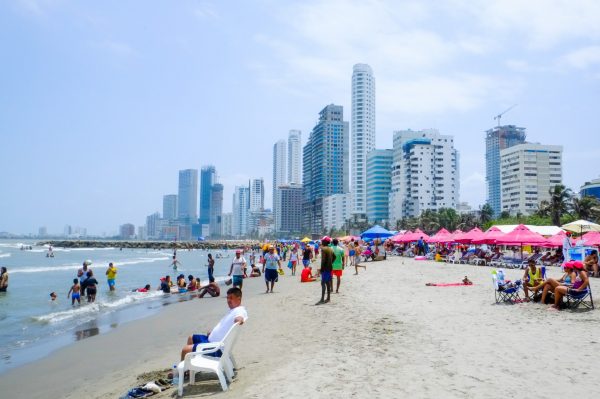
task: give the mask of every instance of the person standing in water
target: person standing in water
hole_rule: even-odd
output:
[[[115,291],[115,280],[117,272],[117,268],[114,266],[112,262],[109,265],[107,270],[105,274],[106,274],[107,278],[107,282],[109,286],[110,291]]]
[[[8,274],[6,266],[1,268],[0,279],[0,292],[5,292],[7,291],[9,275]]]

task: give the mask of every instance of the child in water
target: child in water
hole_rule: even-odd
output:
[[[73,278],[73,285],[70,289],[68,293],[67,297],[71,296],[73,306],[76,300],[80,306],[80,286],[79,281],[76,277],[74,280]]]

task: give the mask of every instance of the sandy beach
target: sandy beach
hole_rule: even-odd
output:
[[[509,396],[542,397],[564,395],[590,399],[597,386],[595,379],[600,366],[600,313],[597,309],[589,312],[553,311],[540,304],[495,305],[491,280],[491,268],[471,265],[450,265],[390,256],[387,261],[371,263],[356,276],[346,268],[340,294],[334,294],[330,304],[315,306],[320,294],[319,283],[299,283],[299,276],[291,277],[288,270],[276,286],[274,294],[265,294],[263,278],[245,279],[243,304],[247,307],[249,316],[234,352],[240,369],[229,391],[222,393],[215,377],[203,378],[196,386],[185,386],[184,397],[218,396],[225,398],[310,398],[333,397],[374,398],[496,398]],[[166,376],[166,370],[178,361],[181,347],[190,333],[203,332],[213,327],[227,309],[225,297],[187,301],[167,306],[161,314],[119,326],[109,333],[89,338],[57,351],[41,360],[10,371],[0,376],[0,397],[7,398],[117,398],[142,381],[138,376]],[[426,287],[427,282],[459,282],[467,274],[474,286],[450,287]],[[507,270],[507,278],[520,279],[522,270]],[[171,389],[152,397],[173,398],[177,390]],[[557,267],[548,272],[550,277],[561,276]],[[591,279],[592,289],[598,293],[598,279]]]

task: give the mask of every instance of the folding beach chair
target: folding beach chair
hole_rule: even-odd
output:
[[[498,273],[495,269],[492,272],[492,277],[494,289],[496,303],[510,303],[512,304],[521,301],[520,295],[521,283],[520,279],[514,282],[506,282],[498,280]]]
[[[543,281],[546,281],[546,266],[537,266],[540,267],[541,272],[540,274]],[[535,301],[536,297],[536,293],[533,291],[529,291],[528,289],[528,296],[529,300],[534,301]],[[537,292],[537,296],[539,296],[541,300],[541,290]],[[523,281],[523,289],[528,282],[529,281]]]
[[[593,299],[592,295],[591,286],[588,286],[584,291],[578,292],[571,290],[569,290],[566,296],[566,308],[573,310],[578,309],[580,305],[584,308],[590,310],[594,309]]]

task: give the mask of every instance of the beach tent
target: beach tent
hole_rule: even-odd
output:
[[[426,241],[429,243],[436,243],[440,242],[438,240],[444,237],[451,235],[451,233],[447,230],[445,228],[441,228],[439,231],[432,236],[429,237]]]
[[[378,225],[375,225],[361,234],[361,239],[365,239],[372,238],[370,239],[379,238],[387,238],[393,236],[393,233],[392,233],[386,229]]]
[[[454,237],[454,241],[461,243],[470,243],[474,240],[481,238],[483,236],[483,232],[477,227],[475,227],[468,232],[460,234]]]
[[[311,240],[310,238],[306,237],[304,237],[301,241],[301,242],[306,243],[310,242]]]
[[[505,234],[496,226],[492,226],[484,233],[478,238],[472,240],[471,244],[495,244],[497,240],[502,238]]]
[[[545,237],[549,237],[554,235],[563,230],[559,226],[545,226],[525,225],[530,231],[538,233]],[[496,225],[492,226],[500,229],[504,233],[508,233],[514,230],[514,229],[520,225]]]
[[[572,232],[581,234],[589,232],[596,231],[600,232],[600,225],[589,221],[583,220],[579,220],[560,226],[564,229]]]

